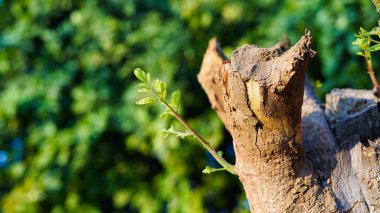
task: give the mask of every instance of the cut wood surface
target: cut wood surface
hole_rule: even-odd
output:
[[[290,49],[286,43],[279,43],[272,48],[262,48],[255,45],[246,45],[235,50],[229,62],[224,55],[215,39],[211,40],[202,64],[198,79],[209,98],[212,107],[217,113],[227,129],[232,135],[236,158],[235,171],[242,183],[252,212],[364,212],[377,212],[379,199],[379,149],[375,142],[364,143],[367,147],[359,147],[361,159],[360,163],[356,161],[344,162],[349,157],[354,157],[359,159],[357,155],[344,153],[345,148],[351,154],[352,147],[345,147],[335,140],[336,135],[342,134],[338,127],[333,128],[335,136],[329,126],[330,119],[326,120],[325,114],[310,87],[305,87],[305,81],[307,61],[314,56],[315,52],[311,48],[311,33],[307,33]],[[376,128],[380,120],[373,114],[375,109],[372,107],[368,116],[376,120],[371,123],[371,127]],[[363,148],[374,147],[366,152],[372,153],[370,159],[363,160]],[[359,140],[355,144],[361,144],[360,140],[366,140],[364,136],[356,134]],[[377,135],[371,129],[369,138],[373,138]],[[350,186],[355,186],[355,191],[349,192]],[[334,109],[330,107],[328,101],[326,105],[329,110]],[[341,122],[340,118],[335,117],[336,122]],[[345,180],[352,182],[344,184]],[[361,182],[367,180],[367,185]],[[366,210],[361,206],[367,206]]]

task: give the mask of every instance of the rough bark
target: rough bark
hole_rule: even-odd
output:
[[[332,183],[333,189],[339,202],[340,209],[347,212],[355,212],[359,213],[366,212],[380,212],[380,140],[373,140],[380,137],[380,102],[371,91],[346,89],[336,89],[326,96],[326,113],[337,142],[337,150],[335,156],[335,162],[334,169],[332,173]]]
[[[223,99],[221,91],[221,85],[216,81],[216,77],[223,68],[224,70],[224,65],[228,62],[227,57],[223,53],[216,39],[214,37],[209,43],[209,47],[206,51],[202,64],[200,73],[198,75],[198,79],[207,95],[211,104],[212,109],[214,109],[224,124],[227,129],[229,128],[227,116],[224,110],[224,106]]]
[[[337,148],[336,142],[334,136],[331,131],[328,123],[326,119],[324,110],[321,107],[321,103],[315,96],[310,85],[306,83],[304,97],[304,101],[302,107],[302,119],[301,123],[302,129],[302,139],[304,148],[303,152],[305,159],[309,161],[314,171],[319,174],[319,181],[324,185],[331,183],[330,175],[335,163],[334,155]]]
[[[341,184],[352,176],[347,175],[346,179],[336,179],[346,171],[337,170],[338,161],[345,156],[337,144],[326,120],[324,112],[308,87],[304,90],[307,60],[314,56],[315,52],[310,48],[311,42],[311,35],[307,32],[294,46],[287,50],[287,45],[280,43],[272,48],[263,48],[253,45],[246,45],[233,52],[231,62],[227,61],[215,39],[210,41],[198,78],[208,96],[212,106],[216,111],[233,138],[236,158],[235,170],[241,181],[245,190],[252,212],[341,212],[353,209],[362,204],[358,204],[353,200],[363,198],[356,196],[345,199],[346,190],[338,190],[333,183],[337,182]],[[371,204],[376,204],[379,200],[378,196],[371,199]],[[378,187],[379,183],[373,184],[373,178],[370,186]],[[302,107],[302,132],[301,136],[301,105]],[[341,168],[353,165],[343,163]],[[367,167],[376,161],[374,157]],[[379,171],[371,173],[379,174]]]

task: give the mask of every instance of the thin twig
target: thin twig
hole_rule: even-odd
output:
[[[175,118],[190,131],[206,150],[210,152],[210,153],[221,166],[226,170],[232,174],[236,175],[235,171],[234,170],[234,166],[229,163],[217,153],[205,139],[201,136],[184,120],[168,103],[149,85],[150,89],[159,97],[161,102],[170,110]]]
[[[365,57],[366,62],[369,75],[370,75],[371,80],[374,85],[375,89],[376,87],[377,97],[380,97],[380,88],[378,84],[375,76],[373,70],[371,63],[368,59],[369,58]]]

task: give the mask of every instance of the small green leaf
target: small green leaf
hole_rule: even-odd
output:
[[[160,114],[161,119],[162,118],[166,118],[171,115],[171,113],[170,109],[166,109],[165,111]]]
[[[162,98],[164,100],[166,99],[167,91],[167,86],[165,82],[161,81],[160,84],[161,99]]]
[[[359,48],[363,50],[364,51],[368,49],[370,45],[370,40],[368,38],[362,37],[360,37],[358,38],[351,44],[359,46]]]
[[[223,152],[222,151],[218,151],[218,154],[221,158],[223,156]]]
[[[153,89],[158,93],[162,92],[160,90],[160,80],[156,79],[153,84]]]
[[[363,52],[357,52],[356,55],[361,56],[363,56],[364,58],[364,56]]]
[[[134,71],[135,76],[141,81],[146,83],[148,82],[147,79],[145,72],[140,68],[136,68]]]
[[[370,35],[368,33],[364,28],[360,27],[360,33],[361,33],[366,36]]]
[[[315,84],[315,88],[318,89],[323,87],[323,84],[320,80],[316,80]]]
[[[147,83],[150,83],[150,73],[147,73],[146,77],[147,81]]]
[[[178,106],[180,102],[180,92],[181,91],[177,90],[173,92],[171,96],[171,101],[174,105]]]
[[[171,95],[171,99],[169,104],[177,113],[178,111],[178,110],[180,102],[180,92],[181,91],[178,90],[174,91]]]
[[[139,83],[138,86],[141,87],[149,87],[149,84],[147,83]]]
[[[372,52],[380,50],[380,44],[376,44],[376,45],[369,47],[368,50],[370,52]]]
[[[156,101],[156,99],[151,97],[148,97],[144,98],[136,102],[137,105],[143,105],[151,103],[155,101]]]
[[[138,92],[142,92],[142,93],[146,92],[150,92],[151,90],[148,88],[145,87],[143,88],[138,89]]]
[[[207,167],[202,171],[202,173],[209,174],[213,171],[212,170],[209,166],[205,166]]]
[[[359,37],[351,44],[355,45],[359,45],[358,46],[363,43],[363,38]]]

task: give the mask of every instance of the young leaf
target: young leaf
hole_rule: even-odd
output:
[[[152,97],[148,97],[144,98],[136,102],[137,105],[143,105],[151,103],[155,101],[156,101],[156,99]]]
[[[180,102],[180,92],[181,91],[177,90],[173,92],[171,96],[171,103],[174,105],[178,106]]]
[[[162,98],[164,100],[166,99],[167,91],[167,86],[165,82],[161,81],[160,84],[161,99]]]
[[[323,87],[323,84],[320,80],[316,80],[314,85],[316,89],[318,89]]]
[[[148,92],[152,91],[148,88],[145,87],[143,88],[138,89],[138,92]]]
[[[354,45],[359,45],[360,42],[361,44],[360,39],[362,38],[358,38],[353,42],[351,43]]]
[[[149,84],[147,83],[139,83],[138,86],[141,87],[149,87]]]
[[[159,95],[161,93],[160,88],[160,80],[156,79],[153,84],[153,88]]]
[[[360,33],[361,33],[366,36],[370,35],[368,33],[364,28],[360,27]]]
[[[162,118],[167,118],[170,114],[171,116],[171,112],[170,109],[166,109],[165,111],[160,114],[161,119]]]
[[[146,75],[147,83],[150,83],[150,73],[147,73]]]
[[[370,45],[370,40],[367,38],[358,37],[352,44],[355,45],[359,46],[360,49],[364,50],[368,49],[368,48]]]
[[[361,56],[363,56],[364,58],[364,56],[363,52],[357,52],[356,55]]]
[[[202,171],[202,173],[209,174],[213,171],[212,170],[209,166],[205,166],[207,167]]]
[[[135,76],[141,81],[146,83],[148,82],[145,72],[140,68],[136,68],[134,71]]]
[[[380,50],[380,44],[376,44],[376,45],[369,47],[367,51],[372,52],[379,50]]]

